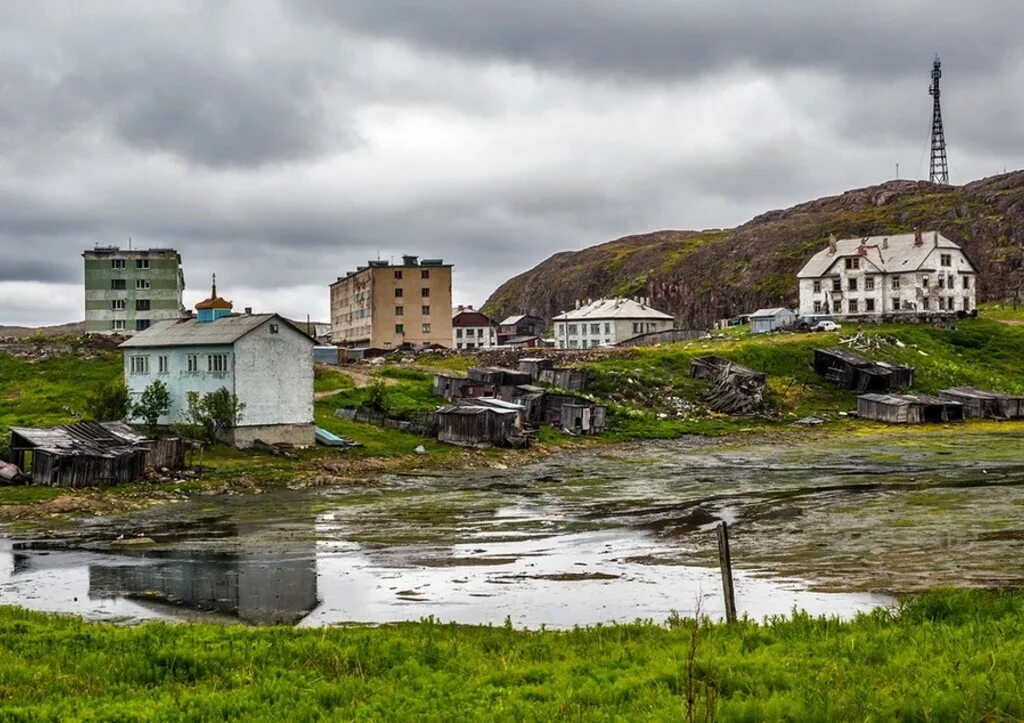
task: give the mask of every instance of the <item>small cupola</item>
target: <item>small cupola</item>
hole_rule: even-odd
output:
[[[209,322],[230,315],[232,311],[233,307],[232,303],[218,296],[216,286],[216,274],[212,274],[212,280],[211,297],[196,304],[195,308],[198,313],[197,318],[197,322]]]

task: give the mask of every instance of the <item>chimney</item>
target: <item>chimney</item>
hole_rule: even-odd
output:
[[[245,307],[244,310],[245,315],[250,316],[248,315],[252,315],[252,307]]]
[[[575,309],[579,309],[581,304],[580,300],[576,298],[575,303]]]
[[[939,240],[937,231],[936,230],[933,234],[934,247],[938,249]]]
[[[883,237],[881,246],[883,250],[888,248],[888,237]]]
[[[837,242],[835,234],[829,234],[828,244],[829,252],[831,254],[836,253],[837,249]]]
[[[923,237],[922,233],[920,229],[915,229],[914,234],[914,246],[923,246]]]

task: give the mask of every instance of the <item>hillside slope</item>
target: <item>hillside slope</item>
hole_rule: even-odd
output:
[[[734,229],[695,231],[663,231],[626,237],[575,252],[561,252],[498,287],[482,308],[497,319],[511,313],[530,313],[547,319],[573,306],[574,300],[619,295],[649,296],[653,305],[675,315],[684,326],[705,327],[716,319],[751,311],[759,307],[797,304],[796,274],[805,261],[824,245],[830,232],[842,237],[893,234],[920,228],[937,230],[962,245],[980,269],[979,301],[1009,298],[1024,291],[1024,171],[1017,171],[957,186],[941,186],[921,181],[894,181],[800,204],[788,209],[767,212]]]

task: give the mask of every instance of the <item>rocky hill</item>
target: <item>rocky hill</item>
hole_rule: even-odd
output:
[[[648,296],[654,306],[676,315],[682,326],[704,327],[719,318],[740,314],[762,307],[797,304],[796,274],[806,260],[824,245],[830,232],[842,237],[894,234],[918,229],[937,230],[961,245],[979,268],[979,301],[1007,299],[1024,295],[1024,171],[1017,171],[957,186],[941,186],[921,181],[893,181],[765,213],[736,228],[698,231],[662,231],[626,237],[575,252],[561,252],[501,285],[488,299],[483,310],[498,319],[513,313],[529,313],[548,319],[573,306],[575,300],[611,296]]]

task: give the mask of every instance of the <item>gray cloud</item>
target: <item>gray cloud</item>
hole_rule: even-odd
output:
[[[951,171],[956,183],[1022,165],[1024,136],[1018,129],[1024,101],[1010,90],[1024,82],[1024,48],[1016,41],[1018,5],[997,0],[937,9],[924,0],[895,4],[872,0],[847,9],[795,1],[782,8],[656,0],[599,3],[569,0],[527,4],[487,0],[280,2],[272,0],[12,4],[0,7],[0,321],[62,322],[81,317],[81,251],[99,242],[180,248],[190,294],[203,295],[212,271],[236,303],[301,316],[326,314],[328,282],[370,258],[408,253],[442,257],[455,263],[455,302],[480,303],[498,284],[554,253],[660,228],[724,227],[742,223],[758,212],[888,179],[899,161],[904,177],[925,173],[930,100],[926,92],[932,52],[942,51]]]

